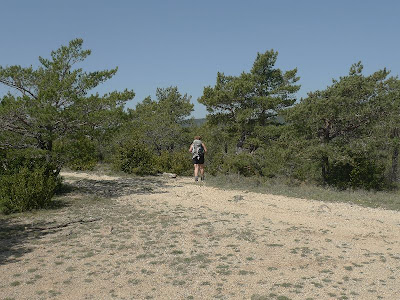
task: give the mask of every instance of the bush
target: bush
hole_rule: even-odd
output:
[[[180,151],[172,151],[174,152],[163,151],[160,156],[157,157],[156,161],[157,165],[157,169],[161,172],[169,172],[174,173],[180,175],[191,175],[193,172],[193,168],[190,154],[185,149]]]
[[[113,162],[114,168],[119,171],[122,171],[129,174],[144,175],[152,175],[157,172],[156,167],[156,160],[151,150],[150,150],[144,145],[136,141],[132,141],[118,147],[115,154]]]
[[[227,171],[224,164],[226,154],[219,152],[221,153],[214,153],[210,155],[207,154],[205,158],[206,172],[211,175],[215,176],[219,174],[225,174],[228,172]]]
[[[0,172],[0,211],[6,214],[16,212],[20,212],[28,210],[48,207],[53,196],[61,184],[61,180],[56,169],[52,164],[47,162],[43,152],[26,150],[24,151],[9,151],[6,155],[2,157]]]
[[[60,154],[65,162],[66,166],[74,170],[93,170],[97,164],[99,160],[99,154],[95,142],[83,136],[75,140],[64,140],[57,143],[54,148],[56,153]]]
[[[237,155],[236,154],[226,155],[225,158],[224,165],[222,169],[225,174],[237,174],[242,175],[247,177],[250,176],[259,175],[260,173],[259,166],[254,158],[251,154],[243,152]]]
[[[16,174],[2,176],[0,180],[0,210],[4,213],[22,212],[28,210],[48,207],[54,194],[62,182],[59,177],[53,176],[49,174],[45,167],[41,167],[34,170],[33,171],[26,167],[22,167]]]
[[[388,184],[385,179],[384,173],[385,171],[385,167],[374,162],[368,161],[365,159],[356,159],[354,166],[350,173],[350,183],[353,188],[363,188],[367,190],[383,190]]]
[[[353,188],[356,189],[377,190],[381,190],[387,187],[384,174],[385,170],[385,167],[378,164],[378,163],[364,157],[357,157],[352,162],[342,163],[334,163],[329,166],[329,171],[327,181],[327,183],[341,189]]]

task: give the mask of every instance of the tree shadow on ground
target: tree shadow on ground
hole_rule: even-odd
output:
[[[123,196],[162,193],[159,189],[166,186],[165,181],[157,178],[140,177],[136,178],[120,178],[116,180],[104,180],[82,179],[69,183],[64,184],[63,193],[64,195],[71,192],[89,195],[94,195],[101,198],[114,198]]]
[[[18,222],[11,218],[5,219],[0,219],[0,265],[3,265],[19,261],[24,255],[33,251],[35,247],[31,246],[28,246],[29,241],[34,239],[36,240],[48,234],[53,233],[60,230],[57,229],[49,231],[38,229],[32,224],[26,223],[22,223]],[[35,224],[36,227],[39,224]]]
[[[81,179],[67,183],[64,183],[61,189],[58,193],[59,198],[54,200],[49,209],[56,210],[75,205],[74,200],[71,201],[68,197],[69,195],[78,194],[85,196],[107,199],[117,198],[122,196],[160,193],[164,193],[160,188],[165,187],[166,183],[164,179],[151,177],[145,177],[141,178],[119,178],[116,180],[103,180]],[[54,233],[62,229],[43,230],[50,224],[45,221],[33,220],[29,215],[21,220],[21,218],[5,217],[0,217],[0,266],[19,261],[26,254],[33,251],[35,247],[30,244],[30,240],[37,240],[46,235]]]

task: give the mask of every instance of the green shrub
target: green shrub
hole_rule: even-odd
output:
[[[156,167],[156,160],[151,150],[144,145],[136,141],[132,141],[118,147],[115,154],[114,158],[113,163],[115,169],[129,174],[144,175],[152,175],[157,172]]]
[[[242,175],[247,177],[250,176],[259,175],[260,171],[258,166],[252,154],[246,153],[244,152],[237,155],[233,154],[225,156],[224,167],[223,166],[224,173],[229,174],[237,174]]]
[[[54,194],[62,182],[59,177],[53,176],[49,174],[45,167],[41,167],[33,170],[33,171],[26,167],[22,167],[16,174],[2,176],[0,180],[0,210],[4,213],[22,212],[23,211],[48,207]]]
[[[16,212],[20,212],[33,209],[45,208],[49,205],[54,194],[61,185],[61,179],[58,175],[57,168],[52,164],[47,162],[45,153],[40,151],[25,150],[19,151],[9,151],[1,158],[0,179],[0,211],[6,214]]]
[[[340,189],[354,188],[355,189],[378,190],[384,189],[387,185],[385,178],[385,167],[370,159],[363,157],[356,157],[350,162],[343,163],[339,162],[330,164],[329,171],[327,179],[327,183]]]
[[[193,167],[191,159],[191,155],[185,150],[181,150],[179,151],[172,151],[174,152],[163,151],[160,156],[157,157],[156,161],[157,165],[157,169],[161,172],[167,172],[174,173],[180,175],[191,175],[193,172]]]
[[[329,185],[334,186],[342,190],[346,189],[350,187],[350,174],[353,168],[353,167],[350,163],[346,163],[339,162],[335,163],[331,163],[329,166],[329,172],[328,170],[326,181]]]
[[[356,159],[354,166],[349,175],[351,187],[356,188],[362,188],[368,190],[380,190],[384,189],[387,184],[384,173],[386,168],[382,165],[377,164],[379,163],[369,161],[365,159]]]
[[[73,140],[66,139],[55,144],[54,149],[57,154],[61,155],[66,166],[74,170],[93,170],[97,164],[99,160],[99,154],[97,148],[96,143],[89,139],[83,136],[77,139]]]
[[[225,167],[224,163],[226,154],[220,152],[218,153],[214,153],[211,155],[206,154],[205,159],[206,172],[211,175],[215,176],[219,174],[225,174],[227,173],[227,169]]]

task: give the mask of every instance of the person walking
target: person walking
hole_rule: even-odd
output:
[[[205,144],[201,141],[202,137],[200,136],[196,136],[195,135],[194,140],[189,149],[189,152],[192,153],[192,159],[194,167],[194,173],[195,181],[198,181],[198,176],[200,171],[200,177],[203,182],[204,178],[204,155],[207,151]]]

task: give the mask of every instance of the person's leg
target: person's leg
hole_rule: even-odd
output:
[[[200,164],[199,167],[200,168],[200,172],[201,180],[204,180],[204,164]]]
[[[198,176],[199,166],[198,164],[194,164],[194,172],[195,180],[197,181],[198,180]]]

